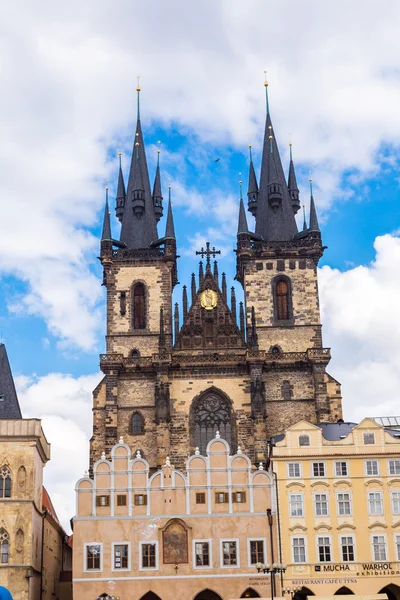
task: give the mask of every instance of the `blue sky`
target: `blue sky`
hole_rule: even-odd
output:
[[[319,282],[325,345],[332,347],[331,374],[343,383],[345,418],[357,420],[369,415],[398,413],[400,330],[398,300],[400,293],[399,186],[400,106],[400,7],[397,0],[382,0],[377,18],[375,0],[354,0],[327,4],[316,0],[251,0],[151,3],[130,0],[71,2],[62,5],[45,0],[39,8],[25,0],[2,7],[0,63],[4,91],[0,97],[0,192],[2,215],[0,222],[0,333],[6,344],[25,416],[42,418],[44,429],[52,445],[53,457],[46,469],[46,483],[64,523],[73,513],[73,485],[88,464],[87,441],[91,432],[91,391],[98,381],[98,354],[104,350],[104,297],[98,253],[106,181],[114,204],[119,149],[123,152],[124,173],[127,178],[136,118],[136,75],[141,74],[141,115],[151,180],[160,146],[164,200],[171,184],[179,254],[177,298],[198,264],[193,252],[208,240],[223,251],[218,270],[225,271],[232,286],[235,269],[234,252],[240,174],[247,189],[249,141],[258,173],[265,119],[264,70],[268,77],[271,114],[283,163],[287,169],[289,144],[291,138],[301,198],[308,208],[308,179],[311,171],[324,242],[328,247],[320,264]],[[113,234],[118,237],[119,225],[113,216]],[[158,227],[162,236],[164,218]]]

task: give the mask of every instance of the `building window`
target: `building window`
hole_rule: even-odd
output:
[[[117,498],[117,506],[126,506],[127,504],[127,498],[125,494],[123,495],[119,495],[118,493]]]
[[[293,561],[295,563],[306,563],[306,554],[305,537],[296,537],[292,539]]]
[[[197,400],[193,405],[191,417],[194,436],[192,438],[193,446],[198,447],[201,455],[206,455],[207,446],[210,441],[215,438],[216,432],[219,431],[221,436],[229,445],[232,451],[234,451],[233,420],[230,402],[225,398],[216,393],[209,392]]]
[[[341,461],[337,461],[339,462],[335,462],[335,476],[338,477],[346,477],[349,475],[348,464],[347,462]]]
[[[385,536],[381,535],[372,536],[373,556],[373,561],[386,561],[387,559],[386,543]]]
[[[102,550],[101,548],[101,544],[86,544],[86,570],[96,570],[101,571],[101,554]]]
[[[292,397],[292,386],[291,386],[289,381],[284,381],[282,384],[282,395],[284,400],[290,400]]]
[[[396,553],[396,560],[400,560],[400,535],[396,535],[395,537]]]
[[[0,468],[0,498],[11,498],[11,486],[12,482],[11,477],[11,472],[9,468],[5,465]]]
[[[340,541],[342,562],[354,562],[355,558],[354,545],[354,541],[353,536],[341,536]]]
[[[288,463],[288,477],[291,478],[300,478],[301,476],[301,465],[300,463],[296,463],[290,462],[292,463]]]
[[[391,493],[392,507],[392,512],[395,516],[396,515],[400,514],[400,493],[399,491],[395,491]]]
[[[279,279],[274,282],[275,286],[275,299],[276,319],[279,321],[285,321],[289,320],[291,315],[290,306],[290,293],[289,282],[285,279]]]
[[[195,543],[195,563],[196,567],[206,567],[210,566],[210,547],[209,542],[204,542],[200,541]]]
[[[114,544],[114,569],[128,569],[128,544]]]
[[[133,288],[133,301],[132,305],[133,313],[133,329],[146,329],[145,306],[145,299],[146,295],[145,291],[145,287],[143,283],[137,283]]]
[[[382,493],[380,492],[369,492],[368,494],[369,514],[372,515],[382,515],[383,513],[383,508]]]
[[[299,436],[299,446],[310,446],[310,440],[309,435],[307,435],[303,434]]]
[[[351,497],[350,493],[346,492],[342,492],[337,494],[338,511],[338,515],[341,516],[346,516],[351,515]]]
[[[312,471],[313,477],[325,477],[325,463],[323,462],[315,462],[313,463],[312,464]]]
[[[246,493],[245,491],[241,491],[239,492],[234,492],[232,495],[232,501],[235,503],[245,503],[246,501]]]
[[[137,412],[136,412],[132,415],[131,424],[131,431],[132,435],[140,435],[144,434],[144,420],[141,414]]]
[[[205,504],[206,502],[205,497],[205,493],[196,493],[196,504]]]
[[[378,461],[374,460],[369,460],[365,461],[365,472],[367,476],[379,476],[379,465]]]
[[[317,537],[318,562],[331,562],[331,544],[330,537]]]
[[[215,495],[215,502],[218,504],[224,503],[228,503],[229,501],[229,494],[225,492],[216,492]]]
[[[121,291],[120,294],[120,315],[123,316],[126,314],[126,293],[125,291]]]
[[[391,475],[400,475],[400,460],[398,459],[393,459],[395,460],[390,460],[388,461],[389,473]]]
[[[236,541],[223,541],[222,544],[223,562],[223,566],[238,566],[238,562],[237,543]]]
[[[328,497],[326,493],[317,493],[314,495],[315,505],[315,516],[327,516],[328,514]]]
[[[108,507],[110,504],[110,499],[109,495],[99,495],[101,496],[96,496],[96,506],[101,507]]]
[[[250,565],[248,566],[254,565],[258,563],[264,563],[264,540],[250,540],[249,544],[250,554]]]
[[[4,528],[0,528],[0,552],[1,560],[0,562],[3,564],[7,564],[9,560],[9,536],[7,532]]]
[[[371,445],[375,444],[375,437],[374,433],[372,433],[368,432],[363,434],[364,445]]]
[[[156,559],[156,552],[157,548],[155,543],[141,543],[141,565],[142,569],[153,569],[157,568]]]
[[[135,494],[134,497],[134,505],[136,506],[140,506],[147,505],[147,495],[145,494]]]
[[[289,497],[289,506],[290,516],[293,517],[303,517],[304,515],[303,502],[303,494],[290,494]]]

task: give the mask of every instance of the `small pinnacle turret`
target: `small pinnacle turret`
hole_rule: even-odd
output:
[[[168,206],[167,219],[166,226],[165,239],[176,239],[175,234],[174,222],[173,217],[172,209],[171,196],[171,188],[169,185],[169,195]]]
[[[154,210],[157,222],[160,220],[163,214],[163,198],[161,188],[160,169],[159,160],[160,154],[160,150],[158,150],[157,159],[157,165],[156,172],[153,189],[153,200]]]
[[[121,161],[121,152],[119,152],[119,170],[117,191],[116,202],[116,215],[120,222],[122,222],[123,213],[125,208],[126,194],[125,185],[123,175]]]
[[[237,236],[244,235],[249,235],[249,233],[247,219],[242,196],[241,185],[240,186],[240,193],[239,214]]]
[[[250,164],[249,171],[248,194],[247,192],[248,200],[248,209],[254,217],[256,216],[258,195],[259,192],[257,180],[253,163],[251,145],[249,145]]]
[[[320,232],[320,231],[317,214],[314,200],[313,195],[312,181],[310,178],[310,215],[309,228],[311,232]]]
[[[102,233],[101,238],[101,242],[112,242],[111,232],[110,217],[108,197],[108,187],[106,187],[106,197],[104,214],[103,223]]]
[[[0,343],[0,420],[5,419],[22,419],[22,416],[11,370],[5,346],[3,343]]]
[[[288,182],[288,188],[291,200],[291,202],[294,214],[296,214],[300,208],[299,191],[296,178],[294,165],[292,155],[292,143],[290,143],[290,160]]]

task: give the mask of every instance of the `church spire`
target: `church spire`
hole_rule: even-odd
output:
[[[160,148],[157,151],[157,165],[156,172],[153,189],[153,200],[154,210],[156,217],[158,223],[163,214],[163,198],[161,189],[160,168],[159,162],[160,156]]]
[[[156,217],[154,209],[146,158],[145,149],[140,119],[140,88],[138,84],[137,88],[138,104],[137,123],[126,196],[125,207],[122,218],[122,223],[120,239],[130,249],[149,248],[152,243],[158,240]]]
[[[290,149],[290,160],[288,182],[288,188],[291,200],[291,202],[294,214],[296,214],[300,208],[299,191],[296,178],[294,165],[292,155],[292,145],[291,141],[289,145]]]
[[[309,230],[312,232],[320,232],[320,230],[317,215],[315,204],[313,196],[312,180],[311,177],[309,181],[310,183],[310,213]]]
[[[5,345],[0,342],[0,420],[5,419],[22,419],[22,416],[16,392],[13,378],[6,350]]]
[[[248,209],[255,218],[257,209],[257,202],[259,190],[255,171],[252,158],[252,147],[249,143],[250,166],[249,171],[248,194],[247,192],[248,200]]]
[[[171,187],[170,185],[168,189],[169,191],[168,209],[167,216],[166,228],[165,237],[167,239],[176,239],[175,234],[173,215],[172,211],[171,196]]]
[[[244,204],[242,196],[242,183],[240,180],[240,197],[239,212],[238,229],[237,234],[238,236],[244,234],[249,234],[247,219],[245,211]]]
[[[266,98],[266,110],[267,110],[263,151],[256,220],[256,233],[268,241],[288,241],[297,233],[297,229],[288,188],[286,182],[271,120],[268,96],[268,82],[265,80]]]
[[[116,202],[116,215],[120,222],[122,222],[122,219],[125,205],[126,197],[126,193],[125,186],[122,169],[121,160],[121,152],[119,152],[119,170],[117,191]]]
[[[108,197],[108,187],[106,187],[106,198],[104,216],[103,220],[103,224],[101,240],[102,242],[107,241],[112,241],[111,232],[110,217]]]

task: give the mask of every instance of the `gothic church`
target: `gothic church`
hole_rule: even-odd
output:
[[[177,248],[170,189],[165,234],[160,238],[156,227],[164,211],[159,163],[151,189],[140,117],[138,88],[138,115],[127,187],[120,164],[115,213],[122,224],[119,239],[112,238],[107,191],[100,255],[107,294],[106,352],[99,357],[104,378],[94,391],[91,468],[104,452],[108,455],[121,436],[134,453],[139,449],[153,470],[164,464],[168,455],[176,468],[183,468],[187,458],[198,448],[202,454],[218,430],[234,452],[239,447],[253,462],[265,460],[267,439],[303,419],[314,423],[336,421],[342,417],[340,384],[326,372],[331,350],[323,347],[318,292],[317,267],[324,250],[314,200],[311,192],[309,222],[298,232],[295,216],[301,205],[292,156],[287,181],[282,166],[268,104],[268,88],[266,83],[267,109],[261,172],[258,182],[250,151],[250,163],[247,208],[256,219],[255,233],[249,230],[243,198],[239,204],[236,254],[237,260],[236,278],[244,289],[244,303],[240,302],[238,311],[234,289],[229,294],[225,275],[219,276],[215,248],[198,249],[202,257],[198,276],[183,286],[181,307],[172,303],[173,288],[178,284]]]

